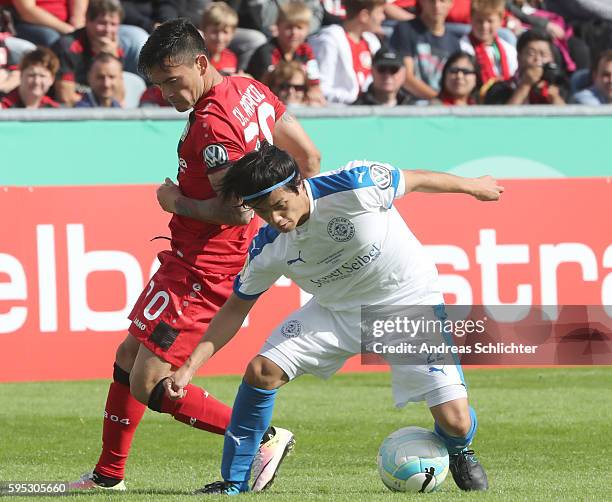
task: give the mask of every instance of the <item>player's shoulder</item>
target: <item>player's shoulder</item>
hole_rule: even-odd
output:
[[[394,173],[398,170],[389,164],[375,161],[361,160],[355,160],[338,169],[333,170],[308,179],[312,192],[314,198],[319,198],[338,193],[376,187],[383,190],[391,186],[394,180]]]
[[[251,242],[248,250],[249,260],[251,261],[263,254],[268,256],[277,254],[277,249],[283,236],[280,232],[269,225],[264,225],[259,230]]]

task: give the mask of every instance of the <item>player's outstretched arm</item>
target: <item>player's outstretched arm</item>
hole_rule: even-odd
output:
[[[499,199],[504,189],[494,178],[488,175],[476,178],[467,178],[446,173],[442,173],[422,170],[403,170],[405,185],[405,193],[414,192],[447,193],[463,193],[471,195],[481,201],[495,201]]]
[[[252,307],[256,303],[256,299],[252,300],[243,300],[233,293],[215,316],[202,339],[184,364],[166,380],[166,390],[169,397],[176,400],[184,396],[183,388],[187,386],[198,369],[235,336]]]
[[[220,197],[204,200],[193,199],[184,196],[177,185],[167,177],[165,181],[157,190],[157,198],[160,205],[166,212],[172,213],[215,224],[222,225],[243,225],[248,224],[253,217],[253,211],[242,208],[237,202],[234,204],[224,202]],[[209,176],[209,179],[219,181],[224,173],[220,172]]]
[[[276,123],[273,137],[275,146],[287,151],[297,162],[302,176],[306,178],[314,176],[320,172],[320,165],[321,157],[320,153],[308,135],[304,130],[295,117],[286,111]]]

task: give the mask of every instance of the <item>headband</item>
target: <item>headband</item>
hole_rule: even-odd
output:
[[[243,201],[248,201],[269,193],[278,188],[286,184],[294,178],[296,174],[295,170],[291,175],[284,180],[270,187],[250,195],[244,196],[242,198]]]

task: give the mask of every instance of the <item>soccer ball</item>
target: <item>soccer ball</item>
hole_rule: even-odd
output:
[[[449,459],[447,450],[441,439],[431,431],[420,427],[410,426],[398,430],[389,435],[383,442],[379,450],[377,460],[379,474],[384,484],[392,491],[425,493],[433,491],[439,488],[447,476],[449,468]]]

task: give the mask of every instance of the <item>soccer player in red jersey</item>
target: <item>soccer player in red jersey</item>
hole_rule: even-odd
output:
[[[178,146],[178,186],[168,180],[158,190],[158,199],[164,209],[174,213],[169,225],[171,232],[171,249],[158,254],[161,265],[142,292],[129,317],[132,322],[126,339],[119,345],[104,414],[102,453],[93,471],[71,485],[73,489],[105,488],[125,491],[124,470],[133,436],[146,408],[171,415],[177,420],[197,428],[224,435],[231,416],[231,408],[217,400],[202,388],[190,384],[185,398],[174,401],[166,397],[163,383],[176,367],[181,366],[198,343],[213,317],[232,292],[233,279],[243,266],[249,242],[258,230],[251,213],[217,198],[216,190],[224,174],[224,166],[256,149],[264,139],[292,152],[299,160],[302,174],[307,177],[318,173],[320,157],[318,151],[297,121],[286,112],[284,106],[263,84],[248,78],[222,76],[210,63],[204,40],[194,26],[183,18],[163,23],[154,31],[141,51],[139,65],[141,72],[160,88],[163,96],[178,111],[192,110]],[[271,427],[261,449],[266,456],[283,456],[293,443],[293,434],[283,429]],[[275,475],[276,467],[268,472],[264,469],[253,473],[261,488],[267,486]]]

